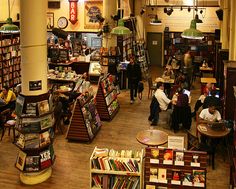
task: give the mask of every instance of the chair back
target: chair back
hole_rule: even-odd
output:
[[[11,115],[12,112],[11,112],[10,108],[3,110],[0,114],[0,121],[2,124],[7,122],[6,121],[10,119]]]
[[[187,150],[198,150],[199,148],[199,141],[198,137],[193,135],[191,132],[187,131]]]

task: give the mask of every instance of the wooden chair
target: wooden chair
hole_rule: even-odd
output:
[[[156,86],[154,85],[153,84],[152,78],[150,77],[148,77],[148,85],[149,89],[148,94],[148,99],[149,99],[150,93],[152,97],[152,93],[156,90]]]
[[[10,135],[10,131],[12,128],[13,132],[13,142],[15,142],[15,121],[16,120],[12,119],[11,115],[12,113],[10,109],[7,109],[3,111],[0,114],[0,115],[2,123],[3,131],[2,129],[1,141],[4,135],[6,130],[8,129],[9,130],[8,133],[9,137]]]

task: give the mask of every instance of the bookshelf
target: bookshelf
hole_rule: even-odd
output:
[[[153,189],[161,187],[180,189],[185,188],[206,188],[206,181],[207,153],[198,151],[182,151],[164,148],[146,147],[145,151],[144,178],[145,189]]]
[[[215,45],[215,34],[213,33],[204,33],[204,39],[202,40],[191,40],[182,38],[181,35],[182,32],[177,32],[165,31],[164,34],[164,64],[166,65],[170,57],[175,55],[177,60],[182,61],[183,59],[182,55],[183,56],[187,51],[190,48],[191,55],[196,57],[201,56],[201,58],[206,60],[210,66],[212,63],[214,66],[215,59],[214,61],[215,55],[215,49],[214,51]],[[193,62],[195,61],[193,57]]]
[[[93,189],[103,188],[104,189],[123,188],[142,189],[143,183],[142,184],[143,176],[142,172],[143,162],[143,150],[138,151],[130,150],[125,150],[117,151],[112,149],[102,148],[98,148],[96,146],[90,158],[90,188]]]
[[[76,100],[72,113],[72,115],[69,127],[67,133],[67,137],[65,137],[69,140],[74,140],[84,142],[91,142],[94,138],[98,132],[102,124],[101,123],[99,115],[95,105],[95,102],[93,96],[89,95],[87,93],[83,94],[81,94]]]
[[[21,75],[20,71],[21,71],[20,65],[21,61],[20,44],[20,35],[18,34],[6,34],[0,33],[0,88],[1,88],[5,85],[12,87],[17,85],[17,84],[21,83]]]
[[[102,120],[112,120],[114,116],[115,116],[119,109],[119,103],[117,97],[117,90],[113,83],[114,79],[112,75],[111,74],[107,74],[105,75],[100,77],[98,85],[98,90],[96,96],[96,106],[101,119]]]
[[[54,120],[53,113],[53,109],[52,96],[47,93],[42,95],[34,96],[26,96],[19,94],[16,101],[16,111],[17,117],[15,129],[19,132],[19,136],[15,142],[15,145],[19,148],[19,152],[17,158],[15,166],[21,171],[20,177],[22,182],[26,184],[36,184],[43,180],[49,178],[45,174],[51,171],[51,167],[55,160],[55,156],[53,146],[53,140],[54,136],[53,125]],[[33,178],[29,180],[28,176],[32,176]],[[52,174],[46,174],[49,176]]]

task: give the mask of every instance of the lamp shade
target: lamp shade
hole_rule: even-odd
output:
[[[118,26],[112,29],[111,34],[118,35],[128,35],[132,32],[129,30],[130,29],[124,26],[124,22],[121,18],[119,21],[118,19]]]
[[[191,22],[190,28],[183,31],[184,32],[180,35],[184,38],[191,39],[196,39],[200,40],[204,38],[204,37],[201,31],[197,30],[196,27],[196,21],[194,18]]]
[[[0,32],[3,33],[18,33],[20,32],[19,27],[13,24],[12,20],[13,19],[9,17],[8,19],[7,17],[6,24],[2,25],[0,28]]]

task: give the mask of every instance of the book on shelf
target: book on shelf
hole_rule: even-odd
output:
[[[175,165],[184,166],[184,152],[176,151],[175,154],[175,164],[174,162]]]
[[[42,100],[44,101],[37,102],[38,110],[39,115],[42,115],[49,112],[49,105],[48,100]]]
[[[108,156],[109,150],[108,148],[95,148],[93,156],[94,158],[99,157],[104,157]]]
[[[194,186],[197,186],[204,187],[205,181],[205,174],[206,174],[204,170],[193,170],[193,182]]]
[[[185,172],[184,174],[183,172],[183,183],[181,184],[188,186],[192,186],[193,179],[193,175],[190,173],[189,172]]]
[[[23,149],[25,144],[25,138],[23,134],[20,134],[16,142],[16,145]]]
[[[16,162],[16,167],[21,170],[23,171],[24,169],[25,161],[27,154],[25,152],[21,151],[19,151],[18,156]]]
[[[55,156],[53,145],[50,145],[49,149],[52,162],[53,160],[54,162]]]
[[[36,113],[37,103],[28,103],[26,104],[26,108],[25,112],[27,116],[36,116]]]
[[[167,173],[167,169],[163,168],[159,168],[158,171],[158,182],[165,183],[167,183],[167,175],[166,177]]]
[[[198,154],[193,154],[192,159],[192,161],[190,165],[196,167],[200,167],[199,156]]]
[[[39,138],[39,134],[37,133],[28,133],[24,135],[25,139],[24,149],[34,149],[39,148],[39,141],[40,143]]]
[[[150,159],[150,163],[159,164],[159,149],[155,148],[151,148],[151,154]]]
[[[50,167],[52,163],[51,159],[50,152],[49,150],[46,150],[40,153],[40,165],[41,169],[44,169]]]
[[[150,168],[150,172],[149,181],[152,182],[158,182],[158,168]]]
[[[26,121],[22,122],[21,124],[17,125],[18,129],[19,129],[24,133],[32,133],[36,132],[34,133],[40,132],[41,128],[40,130],[40,123],[38,121],[32,122],[24,122]]]
[[[25,162],[25,170],[28,171],[38,171],[39,169],[39,164],[40,156],[27,156]]]
[[[163,159],[163,164],[172,164],[173,162],[173,149],[164,149],[164,153],[163,157],[164,161]]]
[[[51,141],[50,136],[48,131],[46,131],[40,134],[40,147],[42,147],[46,146],[51,143]]]
[[[20,116],[22,113],[24,105],[24,102],[25,98],[23,96],[19,95],[18,94],[16,101],[16,106],[15,111],[16,115]]]
[[[179,170],[172,170],[171,183],[172,184],[180,185],[181,183],[181,171]]]
[[[41,130],[42,130],[52,127],[53,121],[52,115],[48,115],[47,117],[43,118],[40,122]]]

